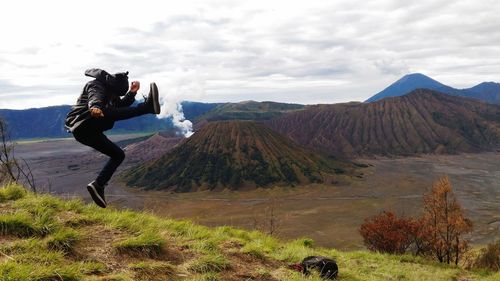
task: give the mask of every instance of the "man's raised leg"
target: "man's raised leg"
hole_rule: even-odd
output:
[[[139,104],[136,106],[127,107],[123,107],[104,109],[104,118],[109,118],[114,121],[124,120],[129,119],[146,114],[160,114],[160,109],[158,89],[155,83],[150,83],[150,91],[144,102]]]

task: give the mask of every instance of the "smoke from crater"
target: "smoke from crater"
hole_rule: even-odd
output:
[[[186,137],[190,137],[194,133],[192,129],[193,125],[191,121],[185,118],[183,111],[181,102],[200,98],[205,93],[204,86],[204,81],[201,79],[196,70],[175,69],[175,71],[158,73],[146,78],[148,81],[156,83],[159,89],[159,93],[161,109],[161,113],[156,118],[163,119],[171,118],[173,124],[179,133]]]

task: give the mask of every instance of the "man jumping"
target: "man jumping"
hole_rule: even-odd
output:
[[[68,114],[65,123],[66,129],[71,132],[77,141],[94,149],[110,157],[98,175],[96,179],[88,184],[87,188],[94,202],[100,207],[105,208],[106,204],[104,193],[105,186],[125,157],[123,150],[118,146],[109,140],[103,132],[112,128],[115,121],[124,120],[147,114],[160,114],[160,107],[158,93],[158,89],[155,83],[151,83],[149,93],[143,102],[131,107],[135,100],[135,96],[140,87],[139,81],[132,81],[129,92],[128,72],[110,74],[100,69],[90,69],[85,72],[86,76],[95,78],[84,86],[83,90],[76,103]]]

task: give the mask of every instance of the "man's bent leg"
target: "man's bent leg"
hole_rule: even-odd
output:
[[[106,208],[107,204],[105,198],[104,189],[105,185],[109,180],[116,169],[121,163],[125,156],[122,150],[108,139],[94,122],[89,122],[92,120],[88,120],[74,131],[73,134],[76,140],[81,143],[95,149],[104,154],[105,154],[111,157],[99,174],[96,180],[93,181],[87,185],[87,189],[95,203],[102,208]]]
[[[96,179],[96,181],[99,185],[104,186],[111,178],[114,173],[118,167],[123,161],[125,157],[125,154],[121,148],[109,140],[105,135],[101,133],[99,137],[99,142],[93,147],[97,150],[106,155],[110,157],[110,158],[100,172]]]
[[[112,142],[98,129],[92,123],[88,123],[81,127],[77,129],[73,134],[76,140],[81,143],[88,146],[93,148],[98,151],[110,157],[110,158],[105,165],[99,174],[96,180],[99,185],[104,186],[109,180],[119,165],[121,164],[125,157],[123,150],[118,146]]]

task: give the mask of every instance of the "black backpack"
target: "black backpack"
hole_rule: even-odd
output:
[[[311,256],[304,258],[300,265],[302,266],[302,274],[309,275],[311,269],[315,269],[319,272],[321,277],[332,280],[336,280],[338,273],[338,267],[336,261],[332,259],[326,257],[318,256]]]

